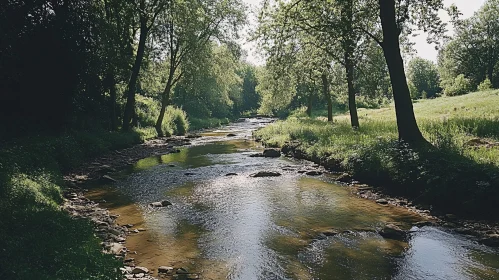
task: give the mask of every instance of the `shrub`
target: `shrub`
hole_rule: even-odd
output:
[[[453,83],[445,89],[445,94],[449,96],[450,96],[462,95],[470,92],[474,89],[473,88],[471,84],[471,81],[462,74],[460,74],[455,78]]]
[[[479,84],[478,89],[480,91],[484,91],[491,90],[493,87],[491,82],[487,77],[483,82]]]
[[[161,108],[159,102],[151,98],[142,96],[137,94],[136,99],[136,112],[138,120],[139,127],[154,126],[157,120]]]
[[[168,106],[166,110],[163,122],[162,128],[165,135],[184,135],[188,132],[189,128],[189,124],[188,120],[187,115],[181,108],[177,108],[172,106]]]

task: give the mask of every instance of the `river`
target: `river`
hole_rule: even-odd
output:
[[[102,204],[120,216],[117,222],[146,230],[129,236],[126,245],[137,265],[153,268],[163,266],[183,267],[205,279],[249,280],[254,279],[478,279],[499,279],[499,250],[476,243],[467,237],[439,227],[426,226],[419,228],[412,225],[424,218],[401,207],[385,206],[355,196],[347,186],[336,184],[331,175],[310,176],[297,172],[317,168],[311,163],[285,158],[248,157],[253,153],[263,150],[261,145],[251,139],[252,131],[267,124],[271,119],[248,119],[219,129],[206,131],[188,147],[181,148],[179,153],[160,155],[140,160],[132,168],[114,175],[119,181],[113,185],[103,185],[90,191],[91,199],[104,200]],[[411,232],[407,242],[382,238],[376,231],[387,223],[394,223]],[[259,171],[276,171],[283,174],[278,177],[253,178],[249,175]],[[162,208],[150,208],[149,203],[166,199],[174,205]],[[229,133],[237,135],[228,138]],[[237,175],[226,176],[229,172]],[[339,234],[326,234],[333,231]]]

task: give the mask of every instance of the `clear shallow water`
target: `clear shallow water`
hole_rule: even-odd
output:
[[[394,222],[407,229],[422,218],[403,209],[383,206],[351,195],[348,188],[334,184],[329,176],[311,177],[296,172],[308,168],[305,163],[284,159],[253,158],[248,156],[250,151],[260,150],[259,145],[249,139],[252,130],[263,125],[258,119],[236,124],[222,130],[206,133],[207,137],[195,141],[193,147],[181,149],[180,153],[153,157],[141,160],[116,185],[117,191],[101,193],[115,211],[122,214],[120,223],[132,223],[148,230],[127,239],[127,248],[138,252],[135,263],[152,268],[162,265],[185,266],[192,272],[201,273],[203,279],[451,279],[499,279],[499,251],[479,245],[460,235],[449,233],[433,227],[415,228],[408,242],[384,239],[374,231],[387,222]],[[249,174],[263,170],[281,172],[282,177],[254,178]],[[174,205],[161,209],[150,209],[147,204],[165,199],[171,201]],[[341,233],[335,236],[327,237],[320,233],[333,228]],[[224,137],[228,133],[236,133],[236,137]],[[224,176],[228,173],[238,173],[234,176]]]

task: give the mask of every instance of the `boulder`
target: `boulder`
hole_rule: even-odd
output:
[[[499,234],[491,234],[486,237],[479,241],[485,245],[493,247],[499,247]]]
[[[145,267],[136,266],[132,271],[132,274],[148,274],[150,270]]]
[[[388,200],[384,199],[378,199],[377,198],[376,203],[384,205],[388,204]]]
[[[352,178],[348,173],[344,173],[342,174],[336,178],[337,181],[347,183],[352,181]]]
[[[158,273],[162,273],[169,274],[173,272],[173,267],[164,266],[160,266],[158,269]]]
[[[281,174],[277,172],[267,171],[262,171],[249,175],[252,177],[276,177],[281,176]]]
[[[107,250],[110,254],[117,255],[121,254],[122,252],[125,248],[123,244],[117,243],[111,243],[110,245],[109,243]]]
[[[281,156],[281,154],[279,150],[277,149],[265,149],[263,152],[263,156],[266,157],[273,158],[277,158]]]
[[[150,203],[149,205],[152,207],[164,207],[172,205],[172,203],[166,200],[162,200],[164,201]]]
[[[405,230],[400,229],[397,225],[393,224],[388,224],[383,227],[383,228],[379,233],[382,237],[392,239],[398,240],[405,239],[407,234]]]
[[[186,268],[182,267],[178,269],[177,269],[176,273],[179,274],[189,274],[188,270]]]
[[[319,176],[323,174],[322,172],[316,171],[309,171],[305,173],[306,175],[313,176]]]

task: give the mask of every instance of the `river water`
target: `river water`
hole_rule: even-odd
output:
[[[199,274],[202,279],[231,279],[235,280],[272,279],[499,279],[499,251],[476,243],[465,236],[436,227],[413,227],[414,223],[423,220],[420,216],[401,208],[379,205],[374,202],[356,197],[347,187],[336,184],[330,175],[312,177],[297,172],[316,168],[309,163],[285,158],[274,159],[248,156],[263,147],[250,139],[252,131],[267,124],[270,119],[248,119],[243,122],[235,123],[218,130],[207,131],[189,147],[181,149],[179,153],[155,156],[138,161],[131,169],[116,175],[119,180],[114,186],[101,186],[90,193],[92,199],[105,199],[104,206],[121,215],[118,222],[146,230],[128,237],[126,245],[135,254],[130,254],[138,265],[154,268],[162,265],[187,268],[190,272]],[[375,231],[388,222],[395,223],[405,229],[412,229],[408,241],[398,241],[383,238]],[[279,177],[254,178],[249,175],[259,171],[276,171],[283,174]],[[173,206],[157,209],[148,208],[149,203],[167,199]],[[333,236],[321,234],[332,230],[340,233]],[[236,137],[227,137],[227,133],[234,133]],[[238,175],[226,176],[230,172]]]

